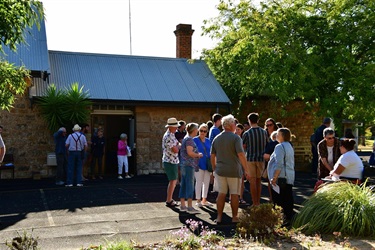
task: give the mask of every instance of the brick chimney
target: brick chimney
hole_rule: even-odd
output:
[[[192,25],[186,24],[178,24],[175,31],[174,32],[176,36],[176,57],[178,58],[182,58],[191,59],[192,51],[192,35],[194,31],[192,28]]]

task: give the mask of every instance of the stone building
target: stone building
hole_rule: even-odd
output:
[[[107,141],[105,157],[105,174],[110,175],[116,174],[117,168],[116,158],[117,142],[121,133],[128,133],[128,144],[133,148],[129,172],[136,175],[141,174],[163,173],[161,162],[161,139],[165,129],[166,120],[170,117],[175,117],[179,120],[201,123],[210,120],[212,114],[218,112],[225,114],[230,112],[230,101],[204,62],[199,60],[191,62],[191,40],[193,32],[191,25],[181,24],[177,25],[175,33],[177,42],[177,58],[165,58],[54,51],[47,51],[47,36],[44,23],[39,31],[34,27],[27,36],[28,45],[20,45],[16,54],[8,50],[6,59],[18,66],[23,64],[31,70],[32,84],[23,95],[18,97],[14,107],[9,111],[0,111],[0,124],[4,126],[3,138],[6,144],[8,152],[14,154],[15,174],[16,178],[29,178],[34,176],[49,177],[54,175],[54,166],[47,165],[47,155],[54,150],[53,137],[34,102],[52,82],[60,90],[68,87],[76,81],[87,90],[93,103],[89,123],[92,131],[100,127],[104,129],[104,135]],[[5,171],[2,178],[11,177]]]

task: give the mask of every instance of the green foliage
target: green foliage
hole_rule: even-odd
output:
[[[11,242],[6,241],[5,245],[10,249],[13,250],[38,250],[38,238],[34,238],[32,235],[32,233],[28,234],[25,230],[21,236],[19,232],[17,232],[18,236],[14,238],[13,238]]]
[[[246,238],[253,237],[259,237],[265,239],[272,235],[276,229],[280,227],[283,221],[282,207],[276,206],[274,209],[274,205],[270,203],[265,203],[258,206],[253,206],[246,208],[243,212],[240,217],[240,221],[237,225],[237,233],[242,237]]]
[[[250,0],[221,0],[218,6],[219,16],[206,21],[202,33],[220,41],[215,49],[203,50],[203,57],[233,103],[249,98],[254,99],[264,96],[286,103],[296,99],[302,100],[311,107],[318,103],[323,114],[339,119],[346,118],[364,121],[374,121],[375,109],[367,108],[374,105],[375,101],[373,97],[375,77],[375,64],[374,60],[375,52],[373,45],[373,35],[375,31],[375,1],[367,0],[330,0],[324,1],[312,0],[287,0],[265,1],[258,7],[254,6]]]
[[[23,67],[17,68],[12,64],[5,61],[0,61],[0,109],[5,110],[9,110],[12,106],[15,100],[15,95],[19,94],[23,94],[26,88],[26,83],[24,78],[29,76],[29,72]]]
[[[11,0],[2,0],[0,3],[0,52],[3,52],[3,45],[8,46],[15,51],[17,44],[25,42],[25,32],[26,28],[31,27],[35,24],[39,29],[40,25],[40,21],[42,21],[44,17],[44,11],[42,3],[40,1],[28,0],[17,1]]]
[[[108,242],[108,245],[104,248],[107,250],[131,250],[135,249],[135,248],[132,243],[130,243],[126,241],[119,241],[117,242]]]
[[[0,53],[3,53],[3,45],[8,46],[11,50],[16,51],[16,45],[25,42],[25,32],[28,27],[32,27],[35,23],[39,29],[40,22],[44,17],[44,10],[41,2],[26,0],[22,1],[2,0],[0,3]],[[0,58],[0,109],[5,110],[9,110],[12,106],[15,100],[15,95],[24,93],[26,88],[26,83],[24,79],[25,77],[29,77],[29,73],[24,67],[18,68]]]
[[[41,108],[41,113],[48,125],[48,127],[52,132],[57,130],[60,126],[66,126],[70,127],[74,124],[87,122],[90,116],[90,106],[92,103],[89,99],[89,94],[83,91],[83,85],[80,89],[78,83],[73,83],[70,89],[58,90],[54,84],[49,85],[44,95],[37,100],[37,105]]]
[[[309,199],[303,203],[303,207],[300,212],[295,218],[293,223],[293,227],[301,227],[303,232],[310,234],[316,233],[331,234],[335,232],[340,232],[344,235],[353,236],[375,236],[375,193],[368,187],[363,184],[361,186],[353,184],[349,182],[339,182],[331,184],[327,184],[322,187]]]

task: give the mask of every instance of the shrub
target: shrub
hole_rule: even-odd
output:
[[[21,236],[19,232],[17,232],[18,236],[14,238],[13,238],[11,242],[6,241],[6,245],[9,249],[14,250],[35,250],[39,249],[38,246],[38,241],[37,243],[38,238],[34,238],[32,235],[32,233],[28,234],[25,230]]]
[[[265,203],[258,206],[252,206],[245,209],[239,218],[240,221],[237,225],[236,229],[238,234],[245,238],[251,237],[266,238],[275,231],[275,229],[279,228],[283,222],[282,208],[274,205],[270,203]]]
[[[302,231],[308,234],[317,233],[331,234],[335,232],[340,232],[345,235],[354,236],[375,236],[375,195],[369,187],[366,187],[365,183],[360,186],[347,182],[339,182],[323,185],[312,197],[303,203],[303,207],[298,215],[296,215],[293,225],[295,227],[300,227]]]
[[[202,221],[197,221],[190,219],[186,220],[186,225],[176,232],[173,232],[173,235],[177,236],[177,241],[171,241],[172,245],[173,243],[173,248],[178,249],[200,249],[201,247],[206,248],[210,248],[216,246],[216,244],[224,239],[222,236],[218,235],[215,230],[211,230],[207,227],[203,226]]]
[[[89,99],[89,95],[87,91],[85,92],[83,91],[83,87],[79,88],[79,83],[72,83],[69,89],[59,90],[57,88],[54,84],[49,85],[44,94],[44,96],[40,97],[37,101],[38,106],[40,107],[41,113],[43,117],[47,123],[49,129],[53,132],[63,125],[70,127],[77,123],[84,123],[89,119],[90,115],[90,106],[92,103]]]

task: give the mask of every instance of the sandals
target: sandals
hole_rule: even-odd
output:
[[[245,200],[241,199],[239,200],[239,204],[247,204],[247,202]]]
[[[175,207],[179,205],[177,202],[172,199],[170,202],[166,202],[166,206],[172,208],[170,207]]]

